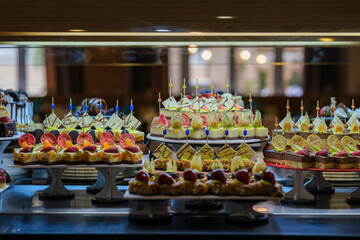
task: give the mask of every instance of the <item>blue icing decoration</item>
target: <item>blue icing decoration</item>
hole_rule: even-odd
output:
[[[189,130],[187,128],[186,133],[187,137],[189,134]]]
[[[163,131],[163,135],[166,135],[167,134],[167,130],[165,128]]]
[[[51,104],[51,109],[54,109],[55,108],[55,104]]]
[[[130,109],[131,111],[135,108],[134,107],[133,105],[130,105]]]
[[[206,130],[206,134],[208,137],[209,133],[209,130],[207,128]]]
[[[228,136],[229,132],[228,130],[225,130],[225,135]]]

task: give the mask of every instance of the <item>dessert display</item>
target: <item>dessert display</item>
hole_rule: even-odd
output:
[[[0,106],[0,137],[11,137],[17,134],[17,130],[16,123],[15,121],[10,119],[9,110],[5,106],[1,105]]]
[[[95,144],[92,137],[89,133],[83,132],[77,136],[76,143],[73,145],[72,137],[65,133],[60,134],[57,138],[51,133],[44,133],[40,138],[41,143],[37,144],[35,137],[31,134],[27,133],[21,136],[19,140],[19,144],[20,148],[14,149],[14,163],[22,165],[44,164],[48,165],[61,164],[130,164],[137,164],[142,162],[143,157],[143,153],[135,143],[135,138],[130,134],[126,133],[121,136],[119,144],[117,144],[113,135],[108,132],[102,133],[100,137],[100,144]]]
[[[209,140],[225,140],[225,130],[228,130],[228,134],[227,139],[231,140],[244,139],[256,139],[265,140],[268,135],[268,129],[262,125],[261,114],[257,109],[254,116],[252,108],[252,101],[251,94],[249,101],[250,109],[244,109],[244,104],[241,97],[220,91],[215,92],[213,85],[209,86],[211,90],[206,90],[198,93],[198,85],[195,86],[196,94],[185,95],[186,84],[183,85],[184,92],[178,102],[171,94],[171,89],[172,85],[170,82],[169,87],[169,98],[164,101],[161,100],[160,93],[158,98],[159,108],[159,117],[155,117],[151,124],[150,135],[156,137],[164,137],[163,130],[167,130],[166,139],[182,140],[186,140],[186,129],[190,132],[188,137],[192,140],[204,140],[208,137]],[[204,131],[209,130],[209,134],[207,137]],[[246,128],[247,133],[244,137],[243,133]],[[230,87],[227,84],[227,89]],[[161,102],[163,106],[161,109]]]
[[[135,137],[136,142],[143,142],[145,133],[137,130],[141,123],[137,118],[133,116],[133,111],[134,107],[131,100],[130,108],[131,112],[128,116],[119,113],[119,107],[117,103],[115,111],[108,120],[103,113],[103,103],[107,104],[100,98],[97,106],[92,106],[92,111],[99,111],[93,118],[88,111],[89,107],[85,100],[84,111],[79,117],[76,117],[72,111],[73,107],[70,98],[69,111],[61,121],[57,116],[54,111],[55,108],[54,99],[51,105],[52,111],[50,115],[43,121],[45,128],[45,133],[49,132],[55,135],[56,137],[63,133],[69,134],[72,138],[74,144],[77,137],[81,132],[85,131],[92,136],[95,143],[100,141],[100,137],[103,132],[109,132],[114,136],[116,141],[120,141],[120,136],[124,133],[129,133]],[[37,138],[42,134],[40,130],[35,130],[34,134]]]
[[[155,175],[152,168],[143,167],[129,183],[129,192],[133,194],[144,195],[170,195],[174,196],[185,195],[194,195],[198,196],[205,195],[229,196],[233,195],[240,196],[255,196],[255,195],[275,197],[283,197],[283,192],[282,187],[275,179],[274,174],[266,169],[266,165],[262,159],[259,159],[252,172],[244,168],[239,160],[234,163],[233,170],[231,175],[227,174],[224,170],[219,167],[212,170],[211,173],[205,174],[201,173],[197,164],[201,165],[201,161],[197,161],[197,163],[193,164],[183,172],[181,176],[178,174],[170,174],[173,172],[163,172]]]
[[[309,168],[328,169],[357,169],[359,166],[359,158],[360,152],[354,139],[349,136],[344,136],[340,139],[335,135],[330,135],[327,139],[327,144],[323,145],[322,139],[318,135],[312,134],[305,139],[299,135],[295,135],[291,138],[289,147],[285,138],[281,135],[276,135],[268,146],[264,150],[265,161],[271,163],[283,165],[291,167],[305,169]]]
[[[175,153],[163,143],[158,146],[152,154],[155,158],[154,163],[156,169],[161,170],[168,170],[168,163],[172,162],[176,163],[177,169],[181,171],[185,170],[191,166],[193,162],[197,162],[201,163],[201,171],[210,171],[214,169],[219,168],[224,169],[224,171],[229,172],[234,161],[239,161],[242,167],[251,170],[255,163],[251,159],[255,152],[253,149],[244,142],[235,150],[230,145],[226,144],[216,153],[208,144],[206,144],[196,152],[187,142]]]
[[[26,92],[21,91],[17,91],[10,89],[5,90],[0,90],[1,94],[1,104],[7,108],[9,112],[8,116],[12,121],[16,123],[16,126],[19,131],[23,131],[26,130],[26,125],[28,122],[28,127],[31,131],[35,127],[33,120],[33,102],[30,101],[28,96]]]

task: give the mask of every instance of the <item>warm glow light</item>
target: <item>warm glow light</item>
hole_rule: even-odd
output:
[[[240,57],[241,59],[246,61],[250,59],[251,58],[251,54],[250,51],[246,50],[244,50],[240,52]]]
[[[202,50],[201,56],[203,60],[208,61],[212,58],[212,52],[209,50],[204,50],[203,52]]]
[[[189,53],[194,54],[198,52],[198,50],[197,45],[189,45],[188,50]]]
[[[218,16],[215,18],[220,19],[232,19],[235,17],[231,16]]]
[[[256,60],[259,64],[263,64],[267,62],[267,57],[265,55],[261,54],[257,56]]]
[[[84,32],[87,30],[81,29],[71,29],[67,31],[74,32]]]
[[[332,38],[319,38],[319,41],[327,42],[331,42],[335,40]]]

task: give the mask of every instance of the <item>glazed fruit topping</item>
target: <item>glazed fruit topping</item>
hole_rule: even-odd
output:
[[[296,154],[307,156],[309,155],[309,153],[307,149],[303,149],[298,151],[297,150]]]
[[[119,149],[116,147],[111,147],[106,149],[105,148],[104,152],[109,153],[119,153]]]
[[[183,176],[184,180],[194,182],[197,180],[197,176],[194,170],[192,169],[188,169],[184,171]]]
[[[341,156],[339,157],[344,156],[348,156],[348,153],[344,150],[342,150],[340,151],[334,155],[338,157]]]
[[[10,118],[8,116],[4,116],[0,118],[0,122],[5,123],[10,122]]]
[[[330,153],[326,150],[319,150],[321,151],[317,151],[315,154],[315,155],[320,156],[326,156]]]
[[[67,153],[73,153],[77,152],[78,148],[75,146],[67,148],[64,152]]]
[[[97,148],[96,145],[87,145],[89,146],[85,146],[83,149],[84,151],[88,151],[92,152],[96,151]]]
[[[169,174],[165,173],[161,173],[158,178],[158,183],[161,185],[170,185],[174,183],[174,180]]]
[[[133,153],[135,153],[139,152],[139,148],[136,146],[125,146],[124,149]]]
[[[222,182],[226,182],[226,175],[223,169],[215,169],[217,170],[213,170],[211,174],[211,179],[213,180],[217,180]]]
[[[275,178],[273,173],[269,171],[266,171],[262,173],[261,178],[261,179],[270,183],[273,185],[275,185]]]
[[[352,154],[352,156],[360,156],[360,150],[356,150],[358,151],[354,151]]]
[[[23,149],[19,152],[24,153],[29,153],[33,150],[32,149],[31,147],[27,147]]]
[[[48,147],[46,147],[41,150],[41,152],[46,152],[55,151],[56,153],[56,148],[52,146]]]
[[[150,178],[149,174],[145,171],[142,170],[140,171],[136,174],[136,180],[143,182],[148,182]]]
[[[250,180],[250,174],[247,169],[243,169],[238,171],[235,173],[235,176],[236,180],[237,180],[246,184],[248,184]]]

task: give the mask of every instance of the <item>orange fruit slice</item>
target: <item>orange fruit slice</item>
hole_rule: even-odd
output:
[[[343,126],[339,125],[337,127],[336,125],[335,132],[343,133],[344,129],[343,130]]]
[[[327,144],[329,147],[333,146],[337,148],[341,148],[340,140],[334,135],[330,135],[327,139]]]
[[[359,126],[355,124],[355,125],[352,126],[352,132],[357,133],[359,132]]]
[[[321,124],[318,129],[318,131],[325,132],[327,131],[327,129],[326,125],[322,124]]]
[[[348,152],[352,151],[352,150],[349,146],[349,145],[355,149],[356,149],[356,143],[354,139],[348,136],[344,136],[341,140],[341,145],[342,149]]]
[[[292,126],[291,123],[287,122],[285,124],[284,122],[283,129],[285,131],[291,131]]]
[[[290,146],[291,148],[294,152],[298,150],[296,146],[297,146],[303,149],[305,147],[306,143],[305,139],[298,135],[296,135],[292,137],[290,141]]]
[[[283,150],[285,149],[287,145],[287,141],[286,140],[283,136],[279,135],[275,136],[272,140],[272,145],[273,145],[275,149],[283,149]]]
[[[316,151],[315,147],[320,148],[321,148],[322,144],[322,141],[320,137],[314,134],[312,134],[308,136],[306,141],[308,145],[311,150]]]
[[[300,128],[302,132],[303,131],[309,131],[309,125],[306,123],[302,123]]]

